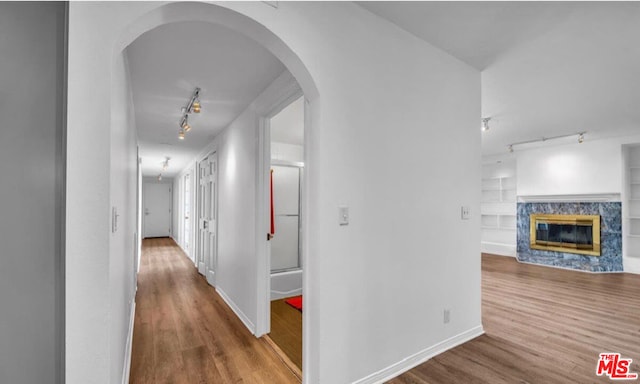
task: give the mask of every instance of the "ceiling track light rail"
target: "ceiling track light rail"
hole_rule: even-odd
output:
[[[543,137],[539,139],[536,139],[512,143],[507,146],[510,153],[514,152],[514,146],[522,145],[540,142],[545,142],[549,140],[553,140],[557,139],[570,137],[577,136],[578,138],[577,140],[580,144],[584,142],[584,135],[588,132],[584,131],[565,135],[561,135],[550,137]]]

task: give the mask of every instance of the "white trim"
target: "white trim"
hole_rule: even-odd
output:
[[[488,253],[503,256],[516,257],[516,244],[510,244],[491,242],[481,242],[481,253]]]
[[[251,321],[234,302],[230,298],[223,290],[216,286],[215,290],[222,298],[226,303],[249,330],[253,334],[255,334],[255,325]]]
[[[271,298],[270,296],[271,301],[301,295],[303,291],[302,288],[298,288],[293,290],[287,291],[283,291],[271,290]]]
[[[481,325],[459,334],[418,352],[381,370],[356,381],[352,384],[372,384],[383,383],[413,368],[442,353],[459,345],[467,342],[485,333]]]
[[[128,384],[130,377],[130,373],[132,354],[132,347],[134,326],[136,302],[134,300],[131,305],[130,314],[130,321],[128,334],[126,343],[125,348],[125,358],[124,363],[122,380],[122,384]]]
[[[270,215],[269,186],[271,162],[271,148],[270,119],[296,100],[303,96],[302,89],[290,72],[286,71],[275,80],[256,98],[252,104],[256,113],[259,117],[256,169],[255,179],[256,183],[256,216],[255,231],[257,284],[256,321],[256,330],[255,335],[259,337],[270,332],[271,270],[270,243],[267,239]]]
[[[206,269],[205,263],[203,262],[198,261],[198,271],[201,275],[205,275]]]
[[[580,195],[582,194],[572,195],[521,195],[517,196],[517,202],[621,202],[621,193],[602,193],[600,194],[588,194]]]
[[[640,258],[624,257],[623,260],[623,268],[625,273],[640,274]]]

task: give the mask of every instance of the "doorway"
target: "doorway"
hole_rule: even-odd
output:
[[[217,155],[214,151],[198,163],[198,202],[197,206],[198,212],[198,269],[201,274],[205,275],[207,281],[211,286],[215,286],[217,259]]]
[[[191,228],[192,222],[191,223],[192,196],[191,173],[187,173],[183,178],[183,212],[184,216],[183,221],[183,247],[186,254],[195,262],[194,255],[191,249],[191,244],[192,232]]]
[[[145,182],[143,186],[144,224],[144,238],[171,237],[171,184],[161,183]]]
[[[269,122],[270,162],[270,192],[272,232],[273,236],[270,242],[270,280],[271,284],[270,301],[270,328],[269,337],[287,358],[292,369],[302,374],[302,327],[304,310],[303,305],[303,274],[302,251],[303,195],[302,191],[304,172],[304,97],[299,97],[271,118]]]

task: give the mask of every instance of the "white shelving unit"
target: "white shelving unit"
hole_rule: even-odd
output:
[[[623,211],[626,216],[624,222],[626,224],[625,237],[623,243],[626,250],[626,257],[640,260],[640,146],[635,146],[628,149],[626,180],[627,181],[625,190],[626,194],[626,199],[627,209]]]
[[[495,165],[492,164],[484,167],[483,172],[481,202],[481,225],[482,233],[481,248],[482,252],[492,253],[511,256],[515,256],[516,242],[516,188],[515,163],[507,164],[500,163]]]

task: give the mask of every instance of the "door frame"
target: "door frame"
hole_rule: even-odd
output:
[[[142,205],[141,209],[142,221],[142,239],[147,238],[146,233],[146,214],[145,216],[146,201],[145,197],[146,185],[164,185],[168,186],[169,190],[169,203],[168,207],[169,211],[169,237],[172,237],[174,235],[173,210],[173,201],[174,195],[173,186],[173,182],[158,181],[153,178],[149,177],[147,178],[143,178],[142,183]]]
[[[177,200],[182,203],[179,210],[180,214],[180,221],[182,224],[180,230],[181,231],[180,235],[183,245],[183,250],[195,265],[197,256],[195,252],[195,245],[193,241],[194,233],[193,228],[194,198],[194,186],[193,179],[194,177],[192,169],[188,169],[186,172],[182,173],[179,177],[180,192],[183,198]],[[189,206],[189,220],[187,224],[185,206],[188,200]],[[189,188],[189,195],[187,199],[186,189]],[[189,244],[189,247],[184,247],[185,243]],[[189,236],[186,236],[187,229]]]
[[[194,180],[195,184],[195,195],[192,191],[192,194],[195,198],[195,203],[192,207],[192,211],[197,212],[197,217],[195,221],[192,220],[193,228],[195,228],[194,241],[194,245],[193,249],[195,253],[195,263],[199,273],[207,278],[207,271],[206,258],[203,256],[201,248],[200,209],[201,199],[201,192],[200,183],[202,178],[200,170],[200,166],[202,162],[212,156],[215,156],[216,160],[215,185],[216,190],[214,201],[211,203],[215,204],[215,231],[215,248],[216,256],[214,264],[214,271],[217,271],[218,264],[217,266],[218,259],[217,255],[218,249],[218,193],[218,168],[217,149],[212,149],[198,159],[195,165],[195,176]]]
[[[283,86],[279,93],[269,98],[271,103],[266,102],[262,105],[257,106],[259,119],[258,134],[258,148],[256,179],[256,224],[255,233],[257,272],[257,314],[255,330],[255,336],[260,337],[270,332],[271,312],[270,308],[271,288],[271,250],[270,243],[267,239],[267,234],[270,229],[270,201],[269,197],[271,158],[271,133],[270,120],[289,105],[304,95],[296,80],[291,76]],[[301,188],[301,216],[307,199],[305,181]],[[305,134],[307,131],[307,101],[305,97]],[[300,239],[300,248],[304,249],[304,237],[301,232]],[[302,233],[306,232],[306,219],[304,217]],[[303,267],[303,287],[306,271]]]

